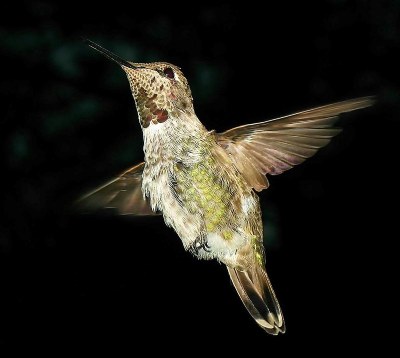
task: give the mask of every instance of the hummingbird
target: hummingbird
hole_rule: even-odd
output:
[[[83,39],[88,45],[119,65],[127,76],[137,110],[144,141],[144,161],[134,166],[104,185],[83,196],[78,202],[84,211],[113,208],[123,215],[162,215],[167,226],[173,228],[181,240],[184,248],[198,258],[208,260],[215,259],[226,266],[231,280],[239,296],[247,310],[261,328],[273,335],[285,332],[285,323],[282,311],[266,271],[263,241],[263,226],[258,193],[270,186],[267,176],[280,174],[303,162],[327,144],[342,130],[334,126],[339,114],[371,106],[374,102],[373,97],[360,97],[314,108],[271,120],[239,126],[221,133],[207,130],[195,113],[191,91],[187,80],[179,67],[166,62],[138,63],[125,60],[90,40]]]

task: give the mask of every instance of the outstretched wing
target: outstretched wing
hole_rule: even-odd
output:
[[[318,149],[328,144],[333,136],[339,133],[341,129],[332,127],[340,113],[347,112],[370,106],[374,103],[373,97],[362,97],[319,107],[272,120],[236,127],[216,135],[218,143],[230,154],[231,158],[250,186],[259,191],[266,189],[269,185],[266,174],[277,175],[299,164],[316,153]]]
[[[77,201],[77,205],[82,212],[95,211],[104,208],[115,208],[121,215],[157,215],[158,213],[152,211],[149,204],[146,199],[143,198],[141,187],[143,170],[145,163],[143,162],[129,169],[116,178],[104,185],[85,195]]]

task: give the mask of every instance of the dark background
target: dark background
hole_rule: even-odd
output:
[[[219,351],[231,354],[245,348],[246,354],[280,354],[292,349],[299,353],[320,353],[378,348],[383,352],[389,345],[390,324],[396,311],[390,299],[397,280],[394,276],[398,181],[398,140],[400,113],[399,59],[400,41],[400,1],[366,1],[326,0],[313,3],[293,2],[265,3],[265,10],[246,2],[239,6],[226,4],[177,6],[171,3],[137,2],[73,6],[68,2],[32,1],[1,10],[0,34],[1,78],[0,152],[2,180],[0,238],[1,346],[53,348],[56,352],[81,349],[101,352],[106,348],[154,352],[159,349],[184,354]],[[124,57],[139,62],[165,60],[181,66],[191,85],[197,114],[208,129],[223,130],[242,123],[264,120],[325,103],[375,93],[378,101],[375,107],[342,116],[343,133],[306,163],[278,177],[271,177],[271,188],[260,194],[265,222],[268,270],[286,316],[287,334],[277,337],[267,336],[249,317],[228,279],[224,267],[215,262],[199,262],[184,251],[174,231],[165,227],[162,218],[124,218],[106,215],[80,216],[70,211],[70,203],[83,192],[142,160],[142,137],[128,83],[122,70],[83,44],[79,36],[85,36]]]

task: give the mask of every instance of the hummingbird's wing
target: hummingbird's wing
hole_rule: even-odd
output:
[[[370,106],[374,103],[373,97],[362,97],[315,108],[272,120],[236,127],[221,133],[216,134],[218,143],[229,153],[231,158],[248,183],[257,191],[265,190],[269,185],[266,174],[277,175],[299,164],[316,153],[318,149],[328,144],[333,136],[339,133],[341,129],[332,127],[340,113],[347,112]]]
[[[116,178],[102,186],[85,195],[77,201],[77,205],[82,212],[94,211],[104,208],[113,208],[123,215],[157,215],[160,214],[152,211],[149,203],[144,199],[141,188],[142,180],[142,174],[145,162],[143,162],[129,169]]]

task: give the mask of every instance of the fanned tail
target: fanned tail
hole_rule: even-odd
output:
[[[234,268],[228,267],[227,268],[232,282],[243,303],[248,311],[260,326],[266,331],[271,334],[276,335],[280,332],[285,333],[285,325],[283,316],[277,299],[265,269],[255,264],[254,266],[246,271],[240,271]]]

